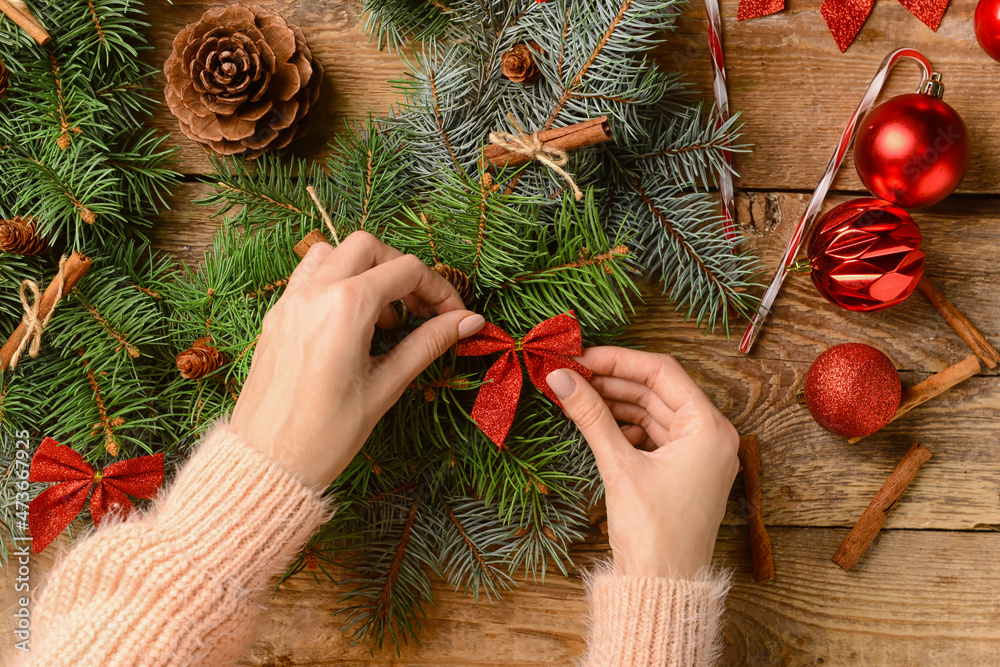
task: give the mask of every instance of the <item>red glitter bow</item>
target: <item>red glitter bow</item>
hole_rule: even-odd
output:
[[[820,10],[841,52],[845,51],[860,31],[875,4],[875,0],[824,0]],[[950,0],[899,0],[911,13],[933,30],[937,30]],[[738,20],[756,18],[772,14],[784,9],[784,0],[740,0],[737,16]]]
[[[480,388],[471,416],[483,431],[498,447],[502,447],[513,421],[522,385],[522,373],[516,352],[520,351],[532,383],[550,399],[562,408],[561,403],[545,381],[550,372],[562,368],[570,368],[589,379],[592,372],[567,356],[582,354],[582,336],[579,324],[572,311],[547,320],[537,325],[522,339],[515,339],[492,323],[487,323],[479,333],[458,343],[458,356],[477,356],[506,351],[487,371],[485,384]]]
[[[122,516],[126,516],[136,509],[125,494],[147,499],[155,497],[164,480],[164,462],[163,453],[115,462],[98,473],[85,461],[81,455],[68,446],[62,446],[51,438],[45,438],[32,458],[29,473],[29,482],[56,482],[29,503],[28,520],[34,553],[39,553],[53,541],[73,520],[83,508],[92,486],[91,513],[95,526],[109,512],[116,511]]]

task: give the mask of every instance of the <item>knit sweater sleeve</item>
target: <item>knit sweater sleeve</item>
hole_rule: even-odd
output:
[[[225,665],[235,663],[253,641],[255,620],[273,580],[330,512],[318,494],[302,485],[292,474],[245,444],[223,423],[208,434],[178,474],[169,492],[162,493],[150,512],[100,527],[94,534],[77,542],[54,568],[35,606],[29,657],[32,667],[98,666]]]
[[[591,622],[588,652],[582,663],[586,667],[698,667],[714,665],[719,657],[721,620],[729,585],[729,576],[707,571],[692,579],[675,579],[617,575],[606,569],[588,577],[588,591],[591,607]]]

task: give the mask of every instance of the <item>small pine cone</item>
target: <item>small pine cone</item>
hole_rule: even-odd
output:
[[[311,552],[306,554],[304,558],[304,567],[311,571],[317,571],[319,568],[319,557],[315,552]]]
[[[0,60],[0,98],[7,92],[9,79],[8,76],[8,72],[6,67],[2,60]]]
[[[266,150],[283,148],[306,132],[308,115],[318,100],[324,67],[313,56],[301,28],[288,23],[279,15],[255,5],[231,4],[210,9],[196,22],[190,24],[176,35],[171,54],[163,65],[166,77],[165,98],[183,133],[219,155],[241,154],[254,159]]]
[[[47,242],[36,234],[36,225],[33,219],[18,216],[8,220],[0,220],[0,250],[8,253],[26,256],[37,255],[45,252],[48,248]]]
[[[461,270],[439,262],[432,268],[437,272],[454,286],[465,305],[468,306],[472,304],[475,296],[474,287],[471,278]]]
[[[208,344],[210,337],[204,337],[197,340],[186,350],[176,356],[176,365],[182,377],[186,379],[199,379],[223,366],[226,362],[226,358],[220,351]]]
[[[537,50],[537,46],[522,43],[514,46],[508,51],[502,54],[501,59],[503,76],[516,83],[531,84],[539,80],[541,76],[541,72],[534,61],[535,55],[532,50]]]

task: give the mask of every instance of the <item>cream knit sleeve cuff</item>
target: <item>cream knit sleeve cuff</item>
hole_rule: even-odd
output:
[[[588,653],[583,663],[587,667],[684,667],[713,665],[718,658],[721,618],[729,585],[729,575],[705,571],[692,580],[618,575],[605,571],[589,576],[588,591],[592,613]]]
[[[274,580],[319,525],[330,516],[327,504],[318,493],[304,486],[293,475],[244,442],[223,422],[207,435],[149,511],[122,521],[107,520],[93,535],[79,540],[49,575],[32,617],[36,620],[30,653],[32,667],[123,667],[235,663],[253,639],[255,619]]]

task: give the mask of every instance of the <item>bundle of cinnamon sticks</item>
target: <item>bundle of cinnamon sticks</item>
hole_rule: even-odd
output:
[[[611,140],[612,135],[607,116],[601,117],[556,129],[545,130],[537,134],[538,139],[547,147],[561,150],[568,153]],[[491,144],[484,147],[480,164],[482,168],[495,168],[516,167],[531,161],[531,156],[511,151],[501,145]]]
[[[57,304],[57,296],[66,297],[92,265],[92,260],[78,252],[73,252],[71,256],[67,259],[63,268],[63,282],[60,290],[58,275],[51,281],[43,292],[37,318],[43,321]],[[23,320],[0,348],[0,371],[6,370],[9,366],[12,359],[27,335],[27,325]]]

